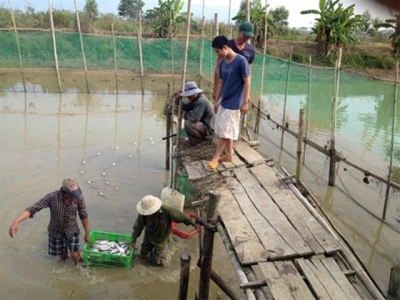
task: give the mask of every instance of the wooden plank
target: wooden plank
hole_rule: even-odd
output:
[[[267,252],[262,245],[258,237],[248,222],[232,194],[225,184],[215,191],[220,194],[220,201],[218,207],[218,211],[225,226],[233,246],[237,255],[238,260],[243,264],[252,264],[259,261],[266,261],[268,257]]]
[[[349,299],[358,300],[358,299],[362,299],[358,293],[355,289],[351,284],[347,278],[343,273],[340,268],[332,257],[331,257],[326,258],[321,260],[323,264],[328,270],[337,283],[340,285],[341,289],[345,292]]]
[[[314,216],[313,216],[288,187],[288,186],[278,179],[273,169],[264,164],[263,164],[252,167],[250,171],[253,173],[260,183],[289,219],[307,243],[317,255],[321,253],[321,247],[327,253],[333,253],[341,249],[337,240],[330,233],[326,231]]]
[[[307,265],[303,258],[299,258],[301,259],[296,259],[295,262],[299,267],[302,271],[308,282],[313,292],[317,297],[317,299],[324,300],[332,300],[332,299],[326,290],[324,286],[314,272],[312,268],[310,268],[308,264]]]
[[[334,279],[326,268],[322,263],[320,259],[316,258],[309,260],[305,260],[305,262],[312,270],[316,276],[317,276],[321,283],[332,299],[339,299],[343,300],[348,299],[350,300],[352,298],[348,298],[341,288]]]
[[[284,279],[280,274],[272,262],[262,262],[258,264],[272,294],[273,294],[274,300],[295,300]]]
[[[264,218],[265,222],[269,223],[288,245],[296,252],[296,256],[304,256],[312,254],[314,253],[311,249],[281,211],[277,205],[273,201],[254,176],[244,167],[235,169],[236,178],[238,179],[257,210]],[[282,256],[277,256],[276,258],[290,257],[285,253],[283,251]],[[250,222],[252,225],[253,218],[253,214],[251,214]],[[238,199],[239,205],[241,205],[240,202],[242,198]]]
[[[313,295],[308,288],[306,284],[299,273],[294,265],[291,261],[277,261],[279,262],[274,262],[274,264],[280,274],[284,279],[292,294],[294,299],[305,300],[310,299],[314,300],[315,299]]]
[[[246,142],[242,141],[238,141],[234,143],[234,149],[238,156],[242,158],[246,161],[247,164],[251,164],[253,165],[265,162],[265,158],[261,156],[258,152],[249,146]]]
[[[221,162],[221,163],[224,167],[228,169],[231,168],[237,167],[244,166],[246,163],[243,161],[234,153],[232,158],[232,162]]]
[[[268,258],[275,259],[285,257],[295,257],[297,254],[275,229],[270,225],[254,206],[241,185],[236,179],[227,177],[226,182],[237,202],[251,226],[254,230],[268,254]]]
[[[188,175],[189,180],[194,181],[201,179],[210,175],[204,167],[204,161],[199,160],[201,161],[184,161],[183,164],[185,168]]]

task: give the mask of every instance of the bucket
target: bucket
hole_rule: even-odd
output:
[[[185,196],[177,191],[172,189],[168,187],[164,187],[161,193],[161,199],[163,203],[180,211],[181,212],[183,212],[185,201]]]

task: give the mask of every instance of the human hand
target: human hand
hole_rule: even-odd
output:
[[[13,236],[16,235],[19,229],[18,223],[14,222],[13,222],[9,229],[9,234],[11,238],[15,237]]]
[[[136,243],[131,243],[131,248],[136,249]]]
[[[246,115],[248,112],[248,103],[243,103],[240,109],[240,111],[242,115]]]
[[[85,242],[90,243],[90,237],[89,233],[86,233],[84,238],[85,240]]]

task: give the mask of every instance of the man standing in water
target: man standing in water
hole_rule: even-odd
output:
[[[53,192],[49,193],[40,200],[25,210],[12,224],[9,229],[9,235],[13,238],[18,231],[20,222],[28,218],[33,218],[35,214],[44,208],[50,208],[50,222],[48,226],[48,254],[56,256],[60,255],[61,260],[66,260],[68,257],[68,249],[71,254],[71,259],[77,264],[83,261],[79,253],[79,239],[80,231],[77,222],[77,212],[85,231],[85,241],[90,242],[88,215],[86,211],[86,206],[82,192],[75,180],[67,178],[63,180],[61,188]]]
[[[132,242],[131,247],[136,248],[137,239],[141,234],[144,228],[145,233],[139,254],[143,257],[148,257],[151,264],[157,266],[163,266],[163,251],[170,241],[171,235],[171,228],[172,222],[181,223],[188,225],[196,226],[193,220],[178,210],[162,204],[162,201],[158,198],[151,195],[146,195],[137,205],[137,210],[139,214],[134,223],[132,237]]]

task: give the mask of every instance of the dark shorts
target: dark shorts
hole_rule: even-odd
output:
[[[61,238],[56,238],[52,236],[49,234],[48,254],[51,255],[57,256],[62,254],[68,250],[70,251],[70,253],[74,252],[78,252],[80,247],[79,242],[79,233],[75,233],[72,237],[68,238],[65,236]]]

